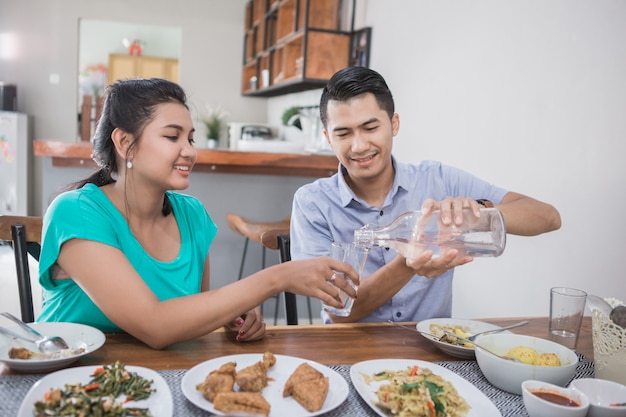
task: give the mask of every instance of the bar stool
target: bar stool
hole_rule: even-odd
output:
[[[245,241],[239,271],[238,280],[242,278],[245,264],[248,247],[250,240],[261,243],[261,237],[264,232],[277,229],[284,229],[288,230],[290,225],[290,216],[279,221],[271,222],[255,222],[234,213],[227,213],[226,220],[231,230],[245,237]],[[277,321],[279,308],[278,295],[273,297],[277,300],[274,314],[274,325]],[[266,247],[262,244],[262,270],[266,265]]]

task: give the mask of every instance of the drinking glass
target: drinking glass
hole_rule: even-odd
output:
[[[581,325],[584,313],[587,293],[581,290],[564,287],[552,287],[550,293],[550,317],[549,330],[551,340],[563,345],[573,350],[576,348]]]
[[[359,245],[352,243],[344,243],[334,242],[331,244],[330,257],[346,263],[352,266],[357,272],[360,278],[367,260],[368,250],[365,246]],[[343,304],[343,308],[338,308],[322,303],[322,308],[329,313],[335,315],[345,317],[350,315],[354,300],[345,292],[340,288],[335,286],[338,290],[340,298]],[[350,278],[346,277],[340,272],[334,271],[334,280],[345,280],[356,292],[357,288]],[[334,285],[330,280],[329,285]]]

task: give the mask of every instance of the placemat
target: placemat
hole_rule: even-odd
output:
[[[491,385],[483,375],[476,361],[454,361],[452,362],[435,362],[468,380],[485,394],[496,406],[500,411],[503,417],[528,417],[521,396],[505,392]],[[11,375],[0,377],[0,416],[16,416],[21,403],[31,386],[46,374],[26,374],[22,375]],[[349,374],[350,365],[332,365],[328,367],[339,373],[348,382],[350,391],[347,400],[337,408],[325,414],[325,417],[366,416],[376,417],[377,415],[366,402],[362,400],[352,384]],[[164,370],[158,372],[167,382],[173,397],[175,417],[203,417],[211,414],[198,408],[186,399],[181,390],[180,385],[186,370]],[[579,354],[579,362],[575,373],[572,379],[587,378],[594,378],[594,364],[583,355]]]

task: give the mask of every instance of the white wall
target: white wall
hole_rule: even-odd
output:
[[[626,170],[621,149],[626,133],[626,2],[621,0],[435,1],[398,0],[390,2],[370,0],[366,3],[366,25],[373,26],[371,66],[385,76],[394,93],[402,127],[395,141],[395,156],[406,162],[434,159],[462,168],[506,188],[546,201],[558,207],[564,224],[559,231],[533,238],[509,237],[504,255],[497,259],[478,259],[456,271],[453,314],[458,317],[547,315],[550,286],[572,286],[600,296],[614,296],[626,301],[622,232],[626,227],[626,218],[620,211],[626,200]]]

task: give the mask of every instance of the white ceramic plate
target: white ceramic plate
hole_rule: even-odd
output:
[[[430,329],[431,324],[454,327],[459,326],[469,329],[468,333],[470,336],[477,333],[490,330],[496,330],[501,327],[492,324],[474,320],[447,318],[436,318],[419,322],[416,326],[417,330],[426,338],[433,342],[440,350],[452,356],[468,359],[474,359],[475,355],[474,348],[470,348],[461,346],[457,346],[444,342],[439,341],[436,337],[426,335],[432,333]]]
[[[294,417],[304,417],[315,416],[329,412],[343,403],[347,398],[349,391],[348,383],[342,376],[333,370],[319,363],[295,357],[280,355],[275,355],[277,363],[268,369],[268,377],[273,379],[261,393],[271,406],[269,417],[289,416]],[[282,394],[284,386],[288,378],[298,366],[306,362],[329,378],[329,392],[321,410],[312,413],[305,409],[291,397],[283,398]],[[262,360],[263,354],[245,354],[225,356],[206,361],[197,365],[186,372],[181,382],[182,392],[188,400],[201,409],[220,415],[225,414],[213,408],[213,404],[204,398],[200,392],[196,390],[196,385],[204,381],[206,376],[226,363],[232,361],[236,362],[238,371],[244,368]]]
[[[8,357],[8,352],[11,347],[23,347],[35,352],[39,352],[36,345],[25,341],[0,335],[0,362],[4,363],[10,368],[17,371],[26,372],[47,372],[61,368],[98,349],[105,343],[105,335],[99,330],[90,326],[75,323],[55,322],[49,322],[45,323],[33,323],[28,324],[42,334],[52,336],[54,335],[62,337],[68,344],[71,349],[85,348],[83,352],[64,357],[54,358],[45,358],[33,357],[29,359],[12,359]],[[7,327],[16,333],[21,334],[26,332],[16,325]]]
[[[455,373],[434,363],[416,360],[406,359],[381,359],[360,362],[351,366],[350,375],[353,384],[356,390],[363,399],[376,413],[382,417],[388,417],[384,410],[375,405],[378,399],[376,393],[380,385],[388,383],[384,381],[372,381],[368,384],[366,381],[366,377],[385,370],[399,371],[416,365],[422,368],[427,368],[454,385],[459,395],[472,407],[466,417],[501,417],[501,414],[497,408],[481,391],[468,381]]]
[[[45,393],[52,388],[63,388],[64,384],[83,383],[90,382],[92,373],[101,366],[85,366],[61,370],[47,375],[35,383],[30,389],[22,402],[18,413],[18,417],[32,417],[35,402],[43,398]],[[173,405],[172,396],[166,381],[155,371],[147,368],[126,365],[128,371],[135,372],[140,376],[153,381],[152,387],[156,389],[148,399],[139,401],[131,401],[127,403],[127,407],[136,407],[149,408],[153,417],[171,417],[173,414]]]

